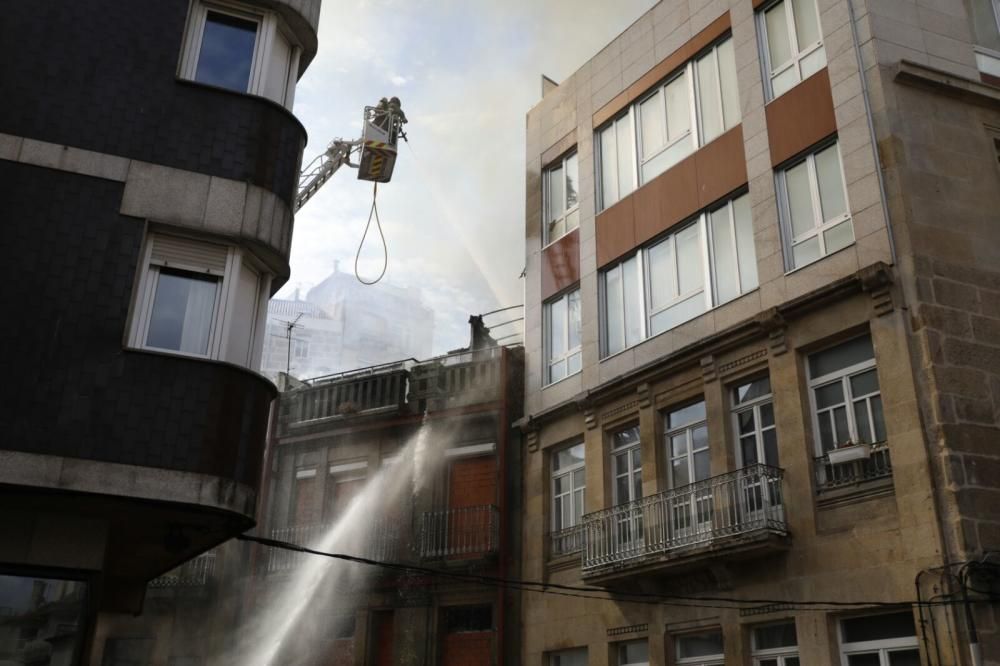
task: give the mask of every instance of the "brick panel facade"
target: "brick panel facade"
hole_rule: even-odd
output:
[[[124,3],[103,0],[85,3],[15,3],[0,26],[0,80],[4,81],[7,99],[0,116],[0,132],[102,152],[251,183],[269,189],[291,206],[306,138],[303,127],[287,110],[268,100],[177,80],[176,76],[188,9],[188,0],[147,0]],[[39,81],[39,70],[28,63],[43,62],[44,79]]]
[[[440,663],[444,666],[488,666],[493,663],[492,653],[493,631],[483,631],[481,632],[467,632],[446,634],[442,642],[442,651]]]

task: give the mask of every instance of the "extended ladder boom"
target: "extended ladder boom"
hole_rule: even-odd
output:
[[[331,142],[326,151],[317,157],[304,168],[300,174],[298,188],[295,203],[295,210],[298,211],[322,186],[342,165],[357,166],[350,162],[350,156],[352,151],[361,145],[362,140],[347,141],[336,139]]]

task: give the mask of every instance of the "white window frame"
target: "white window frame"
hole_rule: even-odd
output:
[[[569,321],[569,299],[571,295],[577,294],[577,299],[582,298],[579,287],[575,287],[558,297],[543,304],[543,341],[545,365],[544,369],[545,381],[544,386],[548,386],[580,373],[582,369],[582,338],[574,348],[569,348],[570,332],[573,324]],[[559,358],[553,358],[550,341],[550,333],[552,329],[552,308],[564,308],[565,315],[564,320],[566,324],[563,336],[565,351]],[[556,380],[552,380],[552,367],[560,363],[566,363],[566,374]],[[573,372],[569,372],[570,362],[573,357],[579,357],[580,368]],[[582,310],[581,312],[581,328],[582,326]]]
[[[681,634],[674,637],[675,657],[675,662],[676,666],[724,666],[724,653],[691,657],[681,657],[681,641],[686,638],[695,635],[700,635],[710,633],[710,631],[701,631],[685,634]],[[724,638],[721,628],[717,630],[724,642]]]
[[[707,215],[702,213],[692,222],[678,225],[667,234],[643,248],[642,279],[645,300],[643,302],[645,314],[644,331],[648,336],[654,330],[652,318],[696,297],[701,293],[704,301],[704,309],[697,317],[713,307],[713,284],[711,272],[707,224]],[[676,245],[677,236],[691,228],[697,229],[702,264],[702,283],[700,288],[686,293],[680,293],[680,266]],[[674,270],[674,284],[677,293],[668,303],[656,311],[652,310],[652,296],[653,286],[651,278],[651,261],[649,256],[651,251],[665,243],[669,243],[671,260]],[[670,330],[673,326],[661,332]]]
[[[611,439],[610,455],[612,482],[612,505],[616,506],[641,499],[642,471],[641,438],[633,444],[629,444],[621,446],[615,446],[614,435],[618,433],[634,429],[638,432],[638,424],[617,429],[610,433]],[[616,480],[621,477],[628,477],[629,497],[625,499],[618,497],[618,485]],[[616,464],[617,459],[624,456],[626,460],[626,468],[624,473],[618,474]],[[636,468],[633,462],[632,452],[639,451],[639,464]],[[635,497],[635,481],[638,475],[640,491],[639,496]]]
[[[881,377],[879,383],[879,392],[857,397],[853,396],[850,381],[852,377],[873,370],[877,371],[877,356],[873,346],[873,358],[818,377],[813,377],[807,361],[806,369],[808,377],[810,408],[814,439],[814,446],[817,456],[823,456],[828,452],[823,450],[820,427],[820,415],[817,407],[816,394],[817,389],[839,382],[843,392],[844,400],[842,404],[844,408],[851,442],[856,443],[860,441],[854,410],[854,402],[865,399],[870,431],[874,440],[875,436],[874,420],[872,414],[871,399],[876,396],[881,397]],[[830,418],[836,406],[823,408],[824,415]],[[809,354],[809,358],[828,350],[838,345],[834,345]],[[870,332],[865,335],[847,339],[837,344],[864,337],[870,337]]]
[[[578,442],[554,451],[552,455],[551,490],[552,496],[552,531],[557,531],[574,527],[579,524],[576,520],[576,495],[578,491],[583,491],[579,513],[581,517],[585,512],[585,490],[586,486],[585,469],[585,448],[583,442]],[[560,469],[556,469],[557,454],[561,451],[567,450],[577,447],[579,445],[584,453],[584,459],[579,462]],[[565,525],[558,525],[557,522],[561,522],[561,513],[558,506],[558,500],[567,501],[567,497],[570,504],[570,523]],[[567,479],[569,491],[557,494],[556,483],[558,479]],[[584,484],[578,487],[574,483],[575,472],[584,470]]]
[[[789,0],[779,0],[768,3],[756,12],[758,33],[761,37],[759,44],[760,57],[764,72],[763,79],[767,102],[781,95],[774,95],[773,80],[782,73],[794,67],[797,75],[797,81],[781,94],[789,91],[803,81],[801,66],[802,61],[818,50],[824,48],[824,44],[821,19],[817,3],[813,0],[813,6],[816,11],[817,27],[820,36],[819,40],[802,48],[798,43],[798,37],[795,26],[793,3]],[[769,39],[766,23],[765,13],[783,3],[786,3],[786,26],[791,54],[790,60],[779,64],[776,69],[770,60]],[[826,63],[826,58],[824,53],[824,63]]]
[[[639,182],[637,148],[637,135],[635,121],[634,105],[630,105],[625,112],[619,114],[595,131],[595,160],[594,165],[598,212],[602,211],[613,205],[636,190]],[[615,170],[615,196],[612,202],[604,191],[603,182],[604,144],[602,137],[605,131],[615,127],[615,152],[614,156]],[[627,125],[628,138],[632,151],[632,158],[629,171],[630,180],[627,192],[622,193],[622,184],[618,178],[621,169],[618,163],[617,130],[617,124],[624,121]]]
[[[753,666],[760,666],[762,660],[775,660],[778,666],[787,666],[787,661],[789,658],[800,659],[797,641],[795,646],[785,646],[777,648],[762,649],[757,646],[757,637],[756,630],[770,626],[789,624],[795,625],[794,619],[789,619],[791,620],[764,624],[766,625],[757,625],[751,628],[751,654],[753,661]]]
[[[733,256],[738,266],[741,250],[735,236],[735,201],[749,194],[743,191],[727,200],[722,204],[703,211],[691,220],[676,225],[666,234],[659,236],[631,254],[599,270],[598,285],[600,356],[602,361],[633,347],[652,337],[665,333],[708,312],[714,308],[733,301],[757,289],[759,281],[744,289],[743,276],[739,276],[739,294],[724,302],[716,297],[716,282],[714,278],[715,259],[708,215],[728,206],[735,252]],[[651,309],[651,271],[649,251],[663,243],[674,243],[672,254],[676,281],[679,289],[679,267],[676,249],[676,235],[693,226],[698,228],[703,277],[703,282],[700,290],[704,295],[704,309],[695,315],[683,320],[668,328],[653,334],[652,321],[653,317],[698,295],[699,289],[678,295],[654,313]],[[628,324],[624,310],[626,295],[623,268],[626,263],[633,260],[637,262],[636,270],[639,276],[637,302],[640,314],[638,339],[630,344],[627,336]],[[623,310],[612,323],[608,309],[608,276],[615,271],[619,272],[620,293]],[[609,328],[613,323],[618,326],[624,345],[621,349],[611,351],[608,346]],[[753,247],[753,260],[756,265],[756,248]]]
[[[853,246],[856,240],[853,234],[853,223],[842,159],[838,140],[822,144],[811,150],[805,157],[785,165],[776,172],[778,198],[786,271],[791,272],[817,262],[830,255],[826,248],[825,232],[842,223],[851,223],[852,242],[837,251]],[[830,148],[835,149],[839,166],[845,207],[845,212],[829,220],[824,220],[815,158],[818,153]],[[788,190],[786,178],[787,171],[804,163],[806,164],[810,191],[810,198],[814,215],[814,227],[796,237],[793,233]],[[818,237],[820,252],[816,259],[799,265],[795,264],[794,253],[795,247],[814,237]]]
[[[598,213],[628,195],[621,193],[621,183],[617,183],[618,150],[615,155],[617,192],[618,196],[612,202],[603,190],[603,145],[602,136],[606,130],[625,118],[629,124],[633,163],[631,170],[633,177],[630,193],[656,177],[739,123],[742,117],[734,119],[732,124],[727,124],[724,111],[724,92],[718,54],[719,47],[734,37],[728,33],[694,56],[653,88],[628,106],[627,111],[619,114],[595,130],[595,188]],[[659,96],[664,128],[669,120],[666,115],[666,87],[681,76],[687,76],[686,85],[688,96],[689,129],[685,134],[668,141],[648,155],[643,154],[640,106],[652,98]],[[705,58],[712,58],[718,86],[718,112],[722,129],[719,135],[706,139],[702,120],[701,107],[703,98],[697,82],[696,64]],[[690,151],[682,155],[674,162],[649,178],[644,177],[642,169],[644,165],[682,141],[690,141]],[[742,112],[736,89],[737,108]]]
[[[913,636],[865,641],[861,641],[849,643],[844,640],[843,620],[837,622],[841,662],[841,666],[848,666],[848,656],[854,654],[877,653],[879,658],[880,666],[890,666],[889,653],[899,651],[911,651],[916,650],[919,655],[920,649],[916,629],[916,621],[914,624],[915,632]],[[878,617],[878,615],[862,616],[865,617]],[[843,618],[847,619],[857,619],[855,618]]]
[[[703,397],[696,401],[672,407],[664,411],[662,415],[664,428],[664,441],[666,449],[668,488],[675,489],[684,486],[675,486],[673,476],[673,463],[675,459],[686,458],[688,477],[688,485],[704,480],[695,478],[694,454],[704,451],[710,451],[710,439],[706,439],[705,447],[694,449],[693,430],[703,426],[707,428],[707,406]],[[700,420],[688,422],[671,429],[669,425],[669,418],[671,413],[700,403],[705,406],[705,417]],[[685,452],[680,456],[673,456],[672,438],[683,436],[686,443]]]
[[[225,269],[221,272],[200,266],[154,260],[153,251],[156,239],[166,237],[175,241],[222,246],[218,242],[202,240],[179,234],[154,231],[147,234],[138,267],[139,275],[129,323],[127,345],[132,348],[149,350],[167,354],[195,358],[226,361],[259,372],[266,326],[267,305],[272,277],[250,253],[239,247],[227,246]],[[198,275],[208,275],[217,278],[216,296],[207,350],[204,354],[157,347],[146,344],[160,273],[162,268]],[[244,268],[257,274],[257,285],[249,331],[236,331],[232,325],[233,313],[239,294],[239,276]],[[247,357],[243,359],[228,359],[231,336],[249,334]]]
[[[279,15],[259,8],[232,2],[215,0],[192,0],[178,71],[179,78],[196,81],[197,70],[208,12],[223,14],[257,23],[257,34],[255,39],[253,58],[247,88],[243,93],[265,97],[268,72],[267,65],[273,56],[275,40],[279,34],[288,42],[290,49],[289,66],[279,99],[272,99],[288,109],[292,107],[302,49],[301,45]]]
[[[563,157],[554,161],[543,169],[542,223],[543,235],[543,246],[547,246],[555,242],[579,227],[580,182],[579,175],[579,157],[575,148],[567,152]],[[556,219],[555,223],[562,221],[564,225],[563,233],[554,236],[550,234],[549,205],[551,195],[550,188],[550,174],[557,169],[561,169],[563,176],[563,198],[560,217]],[[572,206],[567,206],[567,199],[568,189],[566,185],[567,163],[572,158],[576,158],[577,170],[577,202]],[[573,226],[569,226],[571,217],[575,219]]]
[[[754,430],[753,435],[759,464],[767,464],[764,447],[764,431],[776,431],[776,417],[770,426],[762,426],[760,410],[765,405],[770,404],[773,412],[774,408],[773,385],[770,393],[745,401],[739,401],[735,391],[741,386],[770,377],[764,376],[758,376],[733,383],[729,388],[731,404],[731,419],[737,464],[741,469],[749,465],[744,459],[741,440],[748,435],[741,435],[739,424],[740,415],[747,412],[752,412],[754,421]]]
[[[744,288],[744,282],[749,280],[749,275],[744,275],[741,266],[741,260],[747,248],[741,248],[738,239],[735,201],[746,195],[745,193],[729,199],[723,204],[708,210],[703,214],[707,238],[708,260],[711,264],[709,268],[711,287],[711,305],[718,306],[736,299],[756,289],[759,285],[759,275],[756,270],[757,259],[755,244],[750,248],[755,268],[753,278],[755,283]],[[725,300],[718,293],[718,282],[715,278],[716,256],[716,236],[710,217],[722,209],[726,209],[728,220],[727,238],[722,239],[730,245],[735,263],[736,280],[739,290],[737,295]],[[751,216],[750,223],[752,232],[752,210],[751,212],[749,199],[747,203],[748,212]],[[751,234],[751,242],[753,242],[753,234]]]

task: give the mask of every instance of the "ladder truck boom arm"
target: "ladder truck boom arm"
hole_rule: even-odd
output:
[[[296,213],[338,170],[341,166],[346,165],[356,167],[350,160],[351,153],[362,144],[362,140],[346,141],[338,138],[331,142],[326,151],[318,156],[302,169],[299,177],[298,188],[295,201],[295,209]]]

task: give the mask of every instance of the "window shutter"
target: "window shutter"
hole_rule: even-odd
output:
[[[225,272],[228,253],[228,247],[185,238],[161,235],[153,236],[152,259],[153,264],[213,274],[221,275]]]

